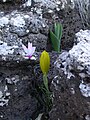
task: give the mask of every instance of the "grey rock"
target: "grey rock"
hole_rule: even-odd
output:
[[[16,34],[21,37],[26,36],[28,36],[29,33],[38,34],[36,33],[41,33],[47,36],[48,34],[49,27],[52,28],[53,23],[55,23],[57,21],[61,22],[63,24],[63,28],[62,45],[62,49],[68,49],[72,47],[73,43],[74,33],[81,29],[82,27],[82,22],[79,13],[78,9],[74,8],[74,7],[70,7],[71,4],[73,4],[73,6],[75,6],[75,4],[72,0],[72,3],[71,0],[59,1],[51,0],[53,1],[45,1],[41,0],[39,1],[35,1],[35,3],[31,4],[30,8],[26,7],[27,8],[23,8],[19,5],[17,8],[19,7],[22,11],[23,9],[23,13],[17,12],[15,13],[11,12],[11,14],[9,19],[10,25],[9,30],[10,28],[10,32],[12,32]],[[18,23],[20,25],[22,24],[22,26],[18,26],[15,24],[15,20],[17,20],[19,17],[20,19]],[[47,8],[54,3],[54,9],[51,8]],[[28,18],[23,17],[26,15],[30,15],[29,16]],[[53,14],[48,12],[52,9]],[[30,11],[24,13],[25,10]],[[64,6],[64,7],[62,10],[61,7]],[[60,9],[58,12],[57,8]],[[49,3],[53,3],[51,4],[49,6]],[[8,8],[5,10],[8,11]],[[46,8],[43,6],[47,6]],[[2,7],[1,7],[2,9],[4,8]],[[15,7],[11,8],[14,9],[14,8]],[[13,19],[14,19],[14,20],[10,20]],[[23,24],[21,23],[23,22]],[[9,6],[10,8],[10,5]]]
[[[12,2],[10,3],[14,2],[19,3],[23,0],[0,0],[0,3],[9,3]]]
[[[90,115],[90,100],[89,102],[90,94],[90,75],[89,68],[88,70],[90,63],[89,64],[90,57],[89,59],[90,54],[89,49],[90,47],[88,47],[90,44],[90,40],[89,35],[90,35],[88,30],[83,31],[82,29],[81,31],[76,34],[76,36],[75,43],[73,47],[69,52],[65,51],[62,51],[61,55],[59,55],[59,56],[54,64],[54,70],[53,72],[55,75],[54,79],[52,80],[51,87],[51,91],[53,91],[53,106],[50,112],[50,120],[55,120],[59,119],[64,120],[77,120],[75,119],[81,120],[85,119],[85,116],[82,115]]]
[[[27,30],[29,25],[29,21],[30,23],[29,19],[30,21],[29,16],[25,19],[24,16],[24,14],[20,13],[19,14],[17,13],[13,15],[10,20],[10,32],[16,33],[16,34],[20,36],[24,36],[28,34]],[[27,21],[27,22],[26,23],[26,21]]]
[[[36,51],[46,50],[47,44],[47,39],[48,39],[45,35],[38,33],[40,34],[31,34],[28,36],[29,40],[28,41],[32,43],[33,43],[34,46],[36,46]]]
[[[90,75],[88,70],[89,70],[90,63],[89,58],[90,60],[90,40],[89,35],[90,37],[90,31],[88,30],[82,31],[84,30],[79,30],[81,31],[77,33],[76,36],[76,41],[75,39],[76,45],[74,45],[72,49],[69,51],[70,57],[70,59],[76,63],[78,63],[76,67],[78,68],[78,66],[84,67],[82,68],[85,69],[88,75]]]
[[[26,60],[24,57],[24,52],[22,48],[22,43],[27,46],[28,41],[33,43],[33,45],[37,47],[35,51],[41,51],[46,48],[47,41],[49,30],[49,28],[53,28],[53,24],[58,21],[62,23],[63,25],[62,48],[63,49],[69,49],[73,46],[74,42],[75,32],[78,32],[82,28],[83,28],[80,14],[78,10],[75,5],[75,2],[70,0],[32,0],[35,2],[30,1],[29,7],[28,4],[28,0],[17,0],[14,2],[11,1],[6,3],[0,4],[0,8],[7,14],[0,12],[0,99],[3,105],[0,109],[0,119],[3,120],[9,119],[10,120],[25,120],[29,119],[34,116],[34,120],[38,113],[37,103],[38,105],[37,99],[32,96],[32,91],[34,86],[32,86],[33,81],[38,80],[37,81],[42,79],[42,75],[40,71],[36,69],[39,63],[39,58],[40,54],[35,53],[36,61],[32,60]],[[90,68],[89,64],[82,66],[82,63],[77,61],[78,56],[75,58],[74,54],[69,54],[74,52],[73,47],[71,52],[65,51],[59,56],[55,53],[51,55],[51,67],[49,72],[48,77],[51,83],[51,90],[53,93],[53,106],[50,112],[50,120],[55,120],[59,119],[64,120],[81,120],[89,118],[90,110],[90,104],[89,100],[90,92],[90,87],[89,81],[90,77],[89,72],[90,74]],[[5,86],[8,86],[5,92]],[[20,10],[14,11],[13,10],[20,8],[18,9]],[[79,42],[75,41],[77,44]],[[55,59],[57,61],[54,63]],[[23,4],[19,4],[22,2]]]
[[[70,50],[68,51],[70,52],[63,52],[59,57],[55,63],[58,69],[60,66],[61,68],[67,76],[67,78],[69,77],[70,79],[70,76],[67,75],[71,75],[71,72],[69,71],[73,70],[75,71],[76,69],[76,73],[78,70],[78,72],[83,73],[84,69],[85,71],[85,76],[89,76],[90,75],[89,72],[90,60],[89,62],[90,58],[90,53],[89,55],[90,51],[89,49],[90,47],[90,39],[89,34],[90,36],[89,32],[90,32],[89,30],[82,31],[84,30],[80,30],[80,32],[76,33],[76,36],[75,43],[72,49]]]
[[[17,59],[15,63],[15,61],[9,59],[9,61],[5,62],[7,61],[0,60],[0,66],[2,66],[2,69],[0,69],[0,120],[7,119],[12,120],[20,120],[31,119],[33,116],[33,114],[37,116],[38,106],[38,102],[36,98],[31,95],[32,87],[32,81],[36,79],[32,76],[33,73],[33,71],[32,70],[35,64],[35,61],[30,61],[29,65],[28,62],[17,62]],[[31,79],[31,75],[32,77]],[[3,63],[5,64],[2,64]]]
[[[83,97],[80,91],[79,87],[80,81],[79,77],[76,77],[69,80],[67,80],[66,76],[61,72],[57,73],[59,72],[57,70],[56,76],[53,80],[51,86],[51,91],[53,91],[53,106],[49,114],[50,117],[49,120],[55,120],[59,119],[64,120],[82,120],[86,117],[83,115],[90,115],[90,103],[89,98],[85,97]],[[85,89],[84,93],[86,91]],[[56,72],[56,69],[55,70]]]
[[[4,42],[9,46],[16,46],[19,48],[14,49],[14,53],[12,54],[21,54],[19,53],[23,54],[21,48],[22,50],[22,42],[25,36],[26,42],[24,40],[25,45],[27,45],[27,41],[29,41],[33,43],[37,48],[37,52],[38,51],[46,49],[47,41],[47,36],[46,36],[48,33],[49,28],[48,27],[47,23],[45,23],[45,19],[38,18],[40,17],[31,13],[27,13],[27,14],[21,12],[13,11],[15,12],[10,12],[12,13],[7,15],[1,14],[0,21],[1,21],[0,26],[1,30],[0,28],[0,40]],[[39,45],[37,44],[40,43]],[[31,34],[31,38],[30,36]],[[35,38],[34,36],[35,34]],[[39,38],[40,36],[40,40]]]
[[[0,2],[4,2],[3,3],[7,2],[11,2],[13,0],[1,0]]]
[[[35,33],[33,34],[38,33],[41,31],[42,31],[42,33],[48,34],[44,32],[48,29],[48,28],[47,24],[46,24],[44,19],[42,19],[37,16],[32,14],[33,13],[28,14],[22,13],[17,13],[13,15],[10,20],[10,32],[14,32],[15,33],[19,35],[17,36],[24,36],[30,33]]]

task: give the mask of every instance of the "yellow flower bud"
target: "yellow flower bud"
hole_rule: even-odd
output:
[[[50,67],[50,58],[49,53],[44,50],[41,54],[40,59],[40,66],[43,73],[43,74],[47,74]]]

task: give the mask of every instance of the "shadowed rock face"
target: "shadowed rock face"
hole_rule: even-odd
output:
[[[64,75],[64,74],[59,73],[60,76],[59,76],[53,80],[52,86],[51,88],[54,94],[53,95],[53,106],[51,111],[50,112],[50,119],[48,120],[55,120],[59,119],[64,120],[81,120],[85,119],[86,120],[85,117],[88,115],[90,115],[90,105],[89,98],[87,98],[83,97],[81,93],[80,92],[79,87],[80,81],[78,77],[76,77],[69,80],[71,81],[67,80],[67,79]]]
[[[0,3],[7,3],[10,2],[8,3],[13,2],[19,3],[23,1],[24,0],[1,0]]]
[[[24,63],[23,62],[21,63],[14,62],[14,64],[9,62],[5,63],[4,62],[4,66],[0,64],[1,67],[0,72],[0,91],[2,94],[2,95],[0,94],[0,120],[7,120],[5,119],[14,120],[22,120],[31,119],[32,116],[37,112],[38,108],[37,103],[38,103],[35,97],[32,97],[30,93],[31,93],[32,87],[32,81],[34,80],[33,77],[32,72],[34,65],[33,66],[29,65],[27,65]]]

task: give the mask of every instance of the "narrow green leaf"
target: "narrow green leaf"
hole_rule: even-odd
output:
[[[52,44],[52,48],[53,47],[55,51],[60,52],[60,47],[62,34],[62,28],[63,30],[62,25],[63,24],[57,23],[55,23],[54,26],[54,34],[51,30],[50,32],[50,36]]]
[[[52,48],[53,47],[55,51],[60,52],[60,43],[58,42],[60,42],[53,32],[50,30],[50,35],[52,44]]]
[[[61,40],[62,34],[62,29],[63,31],[62,24],[60,24],[59,27],[60,28],[59,31],[59,40]]]
[[[62,35],[62,25],[59,23],[55,23],[55,27],[54,25],[55,29],[55,34],[58,39],[61,39]]]
[[[56,36],[57,33],[57,23],[54,24],[54,30]]]
[[[55,23],[55,34],[58,39],[59,39],[60,30],[60,26],[59,23]]]

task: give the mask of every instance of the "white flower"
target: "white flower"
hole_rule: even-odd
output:
[[[26,54],[25,57],[31,58],[35,51],[36,47],[32,47],[32,43],[28,42],[28,48],[24,45],[22,43],[22,46]]]

